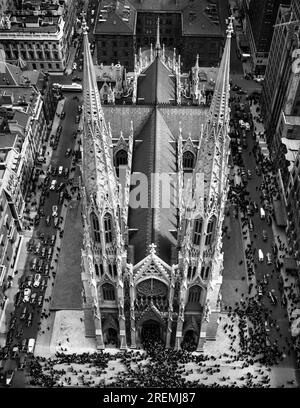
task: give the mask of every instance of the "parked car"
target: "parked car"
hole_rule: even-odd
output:
[[[21,345],[21,350],[23,351],[27,351],[28,341],[30,339],[26,338],[22,340]]]
[[[63,166],[59,166],[58,171],[58,176],[61,176],[63,174],[63,170],[64,170]]]
[[[263,241],[267,241],[268,238],[267,231],[265,230],[262,231]]]
[[[272,264],[272,258],[270,253],[269,251],[266,255],[267,263],[268,265]]]
[[[70,156],[72,151],[70,150],[72,149],[68,148],[65,153],[65,157],[69,157]]]
[[[259,262],[263,262],[264,258],[264,257],[263,253],[261,249],[258,249],[258,256]]]
[[[33,314],[31,313],[29,313],[27,320],[27,326],[29,327],[32,323],[33,318]]]
[[[64,119],[66,114],[65,111],[62,111],[60,117],[62,119]]]
[[[47,216],[46,221],[46,225],[49,226],[50,226],[51,219],[50,216]]]
[[[21,313],[20,318],[22,320],[24,320],[26,316],[27,312],[27,308],[25,305]]]
[[[42,249],[41,256],[43,258],[45,258],[46,254],[46,248],[45,245]]]
[[[64,193],[62,190],[59,194],[59,204],[62,204],[64,199]]]
[[[62,182],[63,183],[60,183],[57,189],[57,191],[61,191],[65,188],[66,184]]]
[[[268,293],[268,297],[269,297],[272,304],[275,305],[277,304],[277,299],[275,295],[270,291]]]
[[[34,294],[33,292],[30,298],[30,303],[33,304],[35,303],[37,295],[38,294],[34,292]]]
[[[64,171],[64,176],[67,177],[69,176],[69,168],[65,168]]]
[[[44,271],[44,273],[47,277],[50,273],[50,265],[48,264],[46,264]]]
[[[58,215],[58,207],[59,206],[55,205],[53,206],[52,207],[52,217],[57,217]]]
[[[37,273],[36,275],[35,273],[34,280],[33,286],[35,287],[39,287],[41,280],[41,274]]]
[[[17,319],[16,319],[15,315],[14,318],[13,316],[10,322],[9,329],[9,330],[13,330],[15,328]]]
[[[53,234],[52,236],[51,234],[50,241],[50,245],[53,246],[55,245],[56,237],[57,236]]]
[[[55,190],[57,184],[57,180],[52,180],[50,188],[50,190]]]
[[[32,285],[33,280],[33,276],[32,275],[28,275],[26,279],[26,285],[29,287],[33,286]]]
[[[37,303],[39,307],[41,307],[43,303],[43,295],[39,295]]]
[[[75,123],[78,124],[80,120],[80,116],[78,115],[76,115],[75,119]]]
[[[57,228],[58,228],[59,224],[59,218],[57,217],[55,217],[53,223],[54,223],[54,227]]]

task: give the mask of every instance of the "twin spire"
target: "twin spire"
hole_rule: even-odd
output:
[[[160,20],[158,16],[157,21],[157,26],[156,39],[156,43],[155,48],[156,56],[158,56],[159,57],[161,53],[160,36]]]

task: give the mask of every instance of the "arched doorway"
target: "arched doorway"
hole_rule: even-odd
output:
[[[162,336],[161,330],[161,326],[158,321],[152,320],[154,319],[149,319],[142,324],[141,337],[142,343],[149,341],[160,341]]]
[[[187,330],[184,335],[184,337],[182,343],[182,349],[189,351],[195,351],[197,347],[197,343],[198,337],[194,330]]]
[[[107,333],[107,340],[108,344],[109,344],[113,346],[118,347],[118,341],[119,343],[118,337],[118,335],[117,331],[113,328],[108,328]]]

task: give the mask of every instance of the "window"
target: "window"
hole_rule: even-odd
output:
[[[36,63],[33,63],[32,65],[34,70],[36,70]]]
[[[117,47],[117,42],[115,41],[113,41],[113,47]]]
[[[197,270],[197,267],[195,266],[194,265],[193,270],[192,277],[194,278],[196,274]]]
[[[194,158],[195,158],[193,153],[189,151],[187,151],[183,153],[183,168],[186,169],[193,169],[194,165]]]
[[[192,272],[192,268],[190,265],[188,268],[187,278],[190,279],[191,279]]]
[[[106,213],[104,217],[104,221],[105,239],[106,243],[111,243],[112,241],[112,219],[110,214]]]
[[[110,283],[105,283],[102,287],[103,299],[106,301],[114,301],[115,299],[115,291],[113,285],[109,284]]]
[[[97,264],[95,264],[95,272],[98,277],[99,275],[99,268]]]
[[[116,167],[119,167],[121,165],[127,165],[127,152],[125,150],[121,149],[116,154],[115,159]]]
[[[40,66],[43,70],[44,67],[44,64],[42,63],[41,62]]]
[[[209,265],[206,269],[206,270],[204,278],[206,280],[208,278],[210,270],[210,269]]]
[[[195,220],[194,235],[194,242],[193,240],[194,245],[200,245],[201,236],[202,226],[202,219],[197,219]]]
[[[59,69],[60,67],[59,63],[56,63],[56,68]]]
[[[98,218],[94,212],[92,212],[90,217],[91,221],[91,223],[93,230],[94,238],[95,242],[100,242],[100,227]]]
[[[194,303],[198,303],[200,300],[201,292],[201,288],[198,286],[192,286],[189,291],[188,303],[189,302]]]
[[[205,245],[209,245],[211,244],[212,236],[214,225],[215,217],[213,216],[210,220],[207,226],[207,230],[205,242]]]
[[[201,275],[200,273],[202,280],[204,278],[204,274],[205,268],[203,265],[201,269]]]
[[[52,68],[52,64],[50,63],[48,63],[48,67],[51,68]]]
[[[113,264],[113,274],[116,279],[117,276],[117,268],[116,264]]]
[[[104,272],[103,264],[100,264],[100,272],[101,276],[103,276]]]

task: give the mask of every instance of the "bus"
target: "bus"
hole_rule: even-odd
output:
[[[72,83],[71,85],[54,83],[53,86],[54,89],[58,89],[62,91],[77,92],[82,92],[82,85],[77,83]]]
[[[61,88],[62,91],[78,92],[82,92],[82,88],[83,89],[81,84],[75,83],[70,84],[72,85],[62,85]]]

